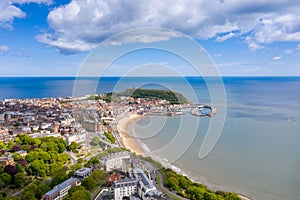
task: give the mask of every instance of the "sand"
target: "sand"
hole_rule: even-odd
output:
[[[119,120],[118,123],[117,127],[120,137],[122,145],[127,149],[137,154],[138,155],[145,155],[145,153],[141,147],[137,139],[131,134],[130,127],[130,123],[144,116],[140,115],[134,114],[132,114],[127,117],[125,117]]]

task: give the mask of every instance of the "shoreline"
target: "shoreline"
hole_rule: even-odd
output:
[[[117,129],[119,133],[121,145],[125,148],[138,155],[146,156],[146,153],[141,146],[141,145],[137,138],[134,137],[130,129],[130,124],[135,121],[143,117],[143,115],[133,114],[129,114],[131,115],[121,118],[117,123]]]
[[[172,169],[175,172],[185,176],[191,180],[191,181],[203,184],[201,181],[197,181],[193,179],[190,175],[181,169],[176,166],[171,164],[166,160],[162,158],[152,155],[148,152],[147,153],[143,147],[142,148],[142,143],[134,136],[130,128],[130,124],[139,119],[143,118],[144,116],[145,115],[131,114],[128,116],[126,116],[117,121],[117,128],[119,133],[121,145],[125,148],[138,155],[146,156],[150,157],[156,161],[161,163],[163,167]],[[237,193],[241,200],[254,200],[246,195],[235,192],[236,193]],[[214,188],[214,186],[209,184],[205,184],[206,186],[210,188]]]

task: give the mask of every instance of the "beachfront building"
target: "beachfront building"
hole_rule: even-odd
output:
[[[134,168],[133,171],[133,177],[138,180],[138,185],[137,190],[138,196],[142,198],[142,199],[146,199],[150,198],[151,200],[151,196],[163,194],[161,192],[156,189],[156,188],[151,182],[143,171],[142,169],[138,168]]]
[[[69,189],[75,186],[79,186],[81,183],[79,179],[73,177],[68,179],[62,183],[56,186],[51,190],[46,193],[42,196],[41,200],[60,200],[64,198],[68,193]]]
[[[76,171],[75,170],[74,177],[79,179],[83,179],[91,175],[92,171],[92,168],[85,168],[85,167],[80,169]]]
[[[130,159],[130,153],[128,152],[118,152],[116,153],[112,153],[108,155],[101,158],[100,161],[101,164],[105,166],[104,167],[105,171],[111,171],[115,169],[122,169],[123,160],[126,159]]]
[[[128,198],[132,195],[137,194],[137,190],[138,180],[134,178],[132,179],[127,179],[115,181],[113,184],[114,199],[115,200],[121,200],[125,197],[129,197]]]

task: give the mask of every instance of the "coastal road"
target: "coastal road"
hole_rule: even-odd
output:
[[[159,179],[160,181],[157,185],[156,182],[157,181],[153,180],[153,184],[161,191],[164,191],[162,192],[167,191],[169,193],[170,193],[177,198],[181,200],[187,200],[189,199],[180,196],[166,188],[165,188],[163,184],[164,180],[162,174],[158,171],[156,171],[155,176],[156,179],[160,178]]]

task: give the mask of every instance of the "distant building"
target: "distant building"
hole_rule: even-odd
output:
[[[51,190],[46,193],[42,196],[41,200],[60,200],[64,198],[68,193],[69,189],[75,186],[79,186],[81,183],[79,179],[75,178],[70,178],[68,179],[62,183],[56,186]]]
[[[21,156],[24,157],[27,155],[27,151],[21,150],[16,152],[17,153]]]
[[[86,132],[81,132],[79,133],[69,134],[65,134],[64,136],[68,145],[70,145],[73,141],[77,143],[82,143],[87,141],[88,137],[88,133]]]
[[[0,166],[4,167],[8,165],[13,165],[14,163],[14,158],[11,156],[6,157],[2,156],[4,157],[0,157]]]
[[[88,131],[93,132],[97,132],[98,128],[98,123],[97,121],[89,120],[84,120],[82,123],[82,128],[86,129]]]
[[[107,185],[110,186],[116,181],[120,180],[121,179],[120,174],[116,173],[118,174],[113,174],[108,177]]]
[[[75,170],[74,177],[79,179],[83,179],[91,175],[92,171],[92,168],[82,168],[78,170],[76,172]]]
[[[128,198],[132,195],[137,193],[137,188],[138,180],[134,178],[135,179],[128,179],[116,181],[113,184],[114,199],[115,200],[121,200],[125,197],[129,197]]]
[[[100,163],[104,165],[105,171],[111,171],[115,169],[122,169],[122,163],[124,159],[129,159],[130,157],[130,153],[128,152],[118,152],[116,153],[112,153],[108,155],[103,157],[100,159]]]
[[[122,171],[125,173],[129,172],[129,171],[132,167],[132,163],[131,159],[127,158],[128,159],[123,159],[122,162]]]

